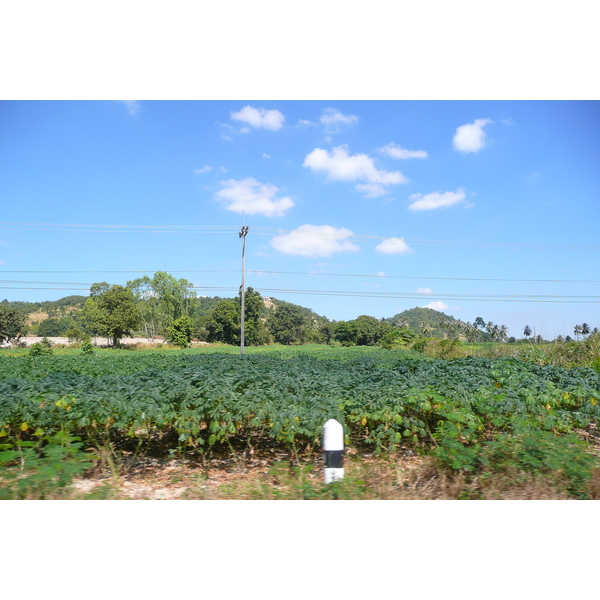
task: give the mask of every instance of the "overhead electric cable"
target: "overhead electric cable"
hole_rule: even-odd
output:
[[[344,241],[351,241],[380,242],[385,241],[389,244],[396,244],[401,245],[406,244],[419,245],[464,247],[522,249],[583,249],[600,250],[600,245],[578,245],[556,244],[518,243],[492,242],[485,241],[481,242],[417,239],[413,238],[389,236],[370,236],[354,234],[349,234],[342,232],[303,231],[260,227],[253,227],[253,235],[282,236],[293,238],[307,238],[328,239]]]
[[[530,279],[459,277],[414,276],[359,274],[320,272],[279,271],[256,269],[254,270],[246,270],[246,273],[267,274],[303,275],[312,276],[359,277],[385,279],[447,280],[458,281],[479,281],[549,283],[600,283],[600,280],[554,279]],[[173,273],[186,273],[190,274],[205,273],[239,273],[239,269],[194,270],[153,269],[155,270],[0,270],[0,273],[48,274],[137,274],[154,273],[158,271]]]
[[[386,242],[386,244],[405,244],[444,247],[459,247],[476,248],[566,250],[600,250],[600,245],[585,245],[522,243],[515,243],[480,241],[463,241],[435,240],[388,236],[371,236],[332,231],[302,231],[277,228],[259,227],[252,227],[252,235],[278,236],[362,242]],[[93,233],[105,232],[138,233],[233,233],[238,227],[222,226],[165,225],[128,225],[29,223],[22,223],[0,222],[0,229],[36,230],[57,231],[63,232],[74,231]]]
[[[503,295],[451,294],[424,294],[408,292],[382,292],[360,291],[326,290],[318,290],[267,288],[261,287],[261,294],[300,294],[372,298],[408,299],[431,300],[440,299],[466,301],[530,302],[585,303],[600,304],[600,296],[541,295],[529,295],[523,294]],[[32,282],[27,287],[19,286],[0,285],[0,289],[25,290],[51,290],[74,291],[89,291],[89,288],[64,287],[57,287],[49,281],[48,285],[32,287],[33,284],[42,282]],[[239,288],[232,286],[193,286],[189,289],[206,292],[238,292]],[[61,285],[58,281],[55,285]]]

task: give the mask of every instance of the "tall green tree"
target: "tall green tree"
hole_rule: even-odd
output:
[[[92,285],[90,296],[84,305],[84,317],[88,327],[92,333],[109,338],[113,346],[118,346],[122,338],[132,333],[141,321],[140,314],[132,290],[128,288],[118,285],[111,286],[105,282]]]
[[[266,309],[260,293],[249,286],[245,293],[244,304],[245,308],[244,312],[245,316],[245,320],[244,324],[245,330],[244,334],[245,340],[245,345],[251,346],[264,345],[270,341],[270,337],[269,332],[265,324],[266,316]],[[241,290],[237,298],[239,306],[239,313],[241,316]],[[241,323],[240,325],[240,337],[241,335]]]
[[[144,328],[147,337],[152,337],[158,334],[167,334],[169,328],[173,322],[183,316],[190,316],[193,301],[196,296],[192,283],[183,278],[178,280],[168,273],[158,270],[151,279],[147,276],[127,282],[127,287],[132,290],[136,299]]]
[[[0,302],[0,343],[17,341],[26,333],[26,315],[17,310],[8,306],[4,306]]]
[[[150,339],[158,335],[159,331],[158,327],[159,323],[158,309],[159,299],[153,287],[151,278],[146,276],[127,282],[127,287],[131,289],[134,295],[140,315],[142,326],[146,337]]]
[[[205,327],[208,332],[207,339],[208,342],[222,342],[228,344],[236,345],[240,343],[240,304],[234,300],[222,300],[217,305],[210,316],[205,323]]]
[[[190,300],[196,296],[192,288],[194,284],[183,278],[178,280],[166,272],[159,271],[154,274],[152,281],[152,287],[158,298],[159,302],[159,307],[164,317],[169,324],[173,321],[184,315],[188,315],[190,304]]]
[[[277,307],[273,313],[268,318],[267,323],[267,327],[276,342],[286,345],[299,344],[305,341],[309,324],[309,320],[302,312],[299,307],[289,304],[285,304]]]

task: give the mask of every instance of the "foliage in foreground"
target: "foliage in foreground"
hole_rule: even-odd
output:
[[[37,439],[26,441],[18,438],[11,443],[0,444],[0,500],[13,499],[41,499],[61,497],[76,476],[80,476],[94,464],[89,455],[82,450],[82,443],[78,438],[59,432],[52,436],[37,436]]]

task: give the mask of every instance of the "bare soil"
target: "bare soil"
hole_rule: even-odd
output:
[[[256,499],[263,500],[279,499],[298,500],[310,498],[329,499],[323,479],[323,460],[317,455],[293,465],[286,453],[272,451],[244,459],[214,458],[204,463],[181,460],[165,460],[145,457],[115,476],[105,470],[97,470],[74,482],[75,494],[80,498],[103,487],[110,489],[109,499],[192,500]],[[395,459],[382,459],[365,453],[359,457],[350,453],[345,463],[344,492],[340,499],[426,500],[480,499],[485,500],[565,500],[570,498],[558,481],[512,473],[496,476],[492,481],[469,478],[461,474],[449,474],[439,470],[430,459],[417,456],[407,456]],[[600,469],[594,473],[587,490],[590,499],[600,499]]]

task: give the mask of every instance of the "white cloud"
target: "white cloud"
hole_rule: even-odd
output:
[[[204,167],[197,169],[193,170],[195,174],[201,174],[209,172],[215,168],[215,167],[210,166],[208,165],[204,165]],[[228,170],[224,167],[222,166],[217,169],[224,173]]]
[[[473,124],[468,124],[458,127],[453,138],[453,145],[456,150],[467,153],[472,152],[477,152],[484,147],[485,139],[485,133],[482,128],[487,124],[492,123],[491,119],[485,119],[476,119]]]
[[[281,128],[285,119],[284,115],[279,110],[267,110],[263,108],[258,109],[250,106],[243,107],[243,109],[236,113],[231,112],[231,119],[238,120],[247,123],[253,127],[258,128],[262,128],[275,131]]]
[[[364,184],[356,184],[355,189],[363,193],[366,198],[373,198],[382,196],[388,193],[387,189],[383,185],[376,183],[368,183]]]
[[[317,226],[307,224],[299,227],[288,234],[274,237],[271,241],[271,245],[277,250],[286,254],[308,257],[327,257],[337,252],[359,251],[359,247],[346,240],[354,233],[346,228],[335,228],[327,225]]]
[[[323,111],[319,121],[325,126],[325,131],[328,133],[336,133],[346,126],[350,126],[358,122],[358,117],[355,115],[345,115],[332,108],[328,108]]]
[[[369,198],[381,195],[386,192],[385,186],[405,183],[409,180],[399,171],[390,172],[377,169],[372,159],[366,154],[349,155],[347,146],[343,145],[335,148],[330,152],[320,148],[316,148],[306,156],[303,166],[309,168],[315,172],[326,172],[328,180],[351,181],[364,181],[371,185],[360,184],[355,187]]]
[[[434,210],[439,208],[451,206],[461,202],[467,197],[462,187],[455,192],[434,192],[426,195],[418,194],[413,194],[408,198],[413,201],[408,207],[408,209],[417,211],[422,210]]]
[[[245,212],[249,214],[261,214],[270,217],[284,215],[285,211],[294,206],[294,202],[288,197],[276,198],[278,188],[271,184],[263,184],[251,177],[241,180],[233,180],[221,181],[222,189],[215,194],[215,198],[224,203],[226,209],[235,212]]]
[[[403,254],[413,252],[410,248],[404,241],[402,238],[390,238],[385,240],[381,243],[375,247],[375,251],[386,254]]]
[[[262,157],[265,158],[271,158],[271,155],[270,155],[266,153],[262,153]]]
[[[133,117],[137,116],[141,110],[141,107],[138,101],[134,100],[120,100],[126,106],[128,114]]]
[[[309,120],[303,119],[299,119],[297,127],[304,126],[315,126],[319,124],[313,122]]]
[[[423,294],[431,294],[434,292],[429,288],[417,288],[416,293]]]
[[[450,307],[449,306],[443,302],[439,301],[434,301],[422,307],[423,308],[429,308],[438,311],[442,311],[446,310]]]
[[[415,151],[405,149],[397,145],[392,142],[383,147],[378,149],[379,153],[385,154],[391,157],[399,159],[422,158],[427,158],[428,155],[426,151],[419,150]]]
[[[378,271],[376,274],[377,277],[386,277],[386,274],[382,271]]]

